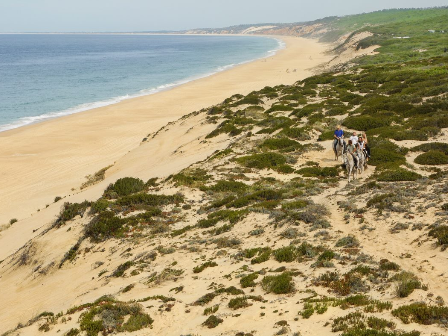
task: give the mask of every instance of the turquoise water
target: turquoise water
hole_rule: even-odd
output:
[[[272,38],[249,36],[189,36],[157,35],[58,35],[0,35],[0,131],[10,129],[60,116],[108,105],[125,99],[155,93],[198,78],[204,77],[242,63],[256,59],[269,56],[282,47],[281,42]]]

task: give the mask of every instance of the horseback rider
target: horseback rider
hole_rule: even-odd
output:
[[[344,138],[344,133],[342,129],[341,130],[341,125],[337,125],[337,129],[334,131],[334,135],[333,148],[336,153],[336,147],[339,140]],[[344,143],[344,148],[345,146],[345,141]]]
[[[368,142],[367,138],[366,133],[362,133],[362,137],[364,144],[364,148],[366,153],[367,159],[370,158],[370,147],[368,146]]]
[[[350,140],[352,140],[352,143],[355,147],[358,141],[358,137],[356,133],[357,132],[353,132],[352,137],[351,135]]]
[[[358,144],[362,153],[364,153],[364,154],[366,158],[366,160],[368,160],[368,156],[366,148],[366,144],[363,138],[361,137],[363,136],[359,136],[358,139]]]
[[[356,154],[356,148],[351,139],[349,141],[348,139],[348,144],[346,148],[346,152],[348,152],[353,158],[355,163],[355,167],[358,167],[358,156]]]

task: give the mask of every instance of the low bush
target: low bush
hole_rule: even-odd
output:
[[[180,194],[168,195],[161,195],[141,193],[136,193],[138,194],[129,195],[118,199],[116,202],[117,205],[134,207],[137,209],[144,208],[147,206],[159,206],[171,204],[176,203],[180,203],[184,201],[184,197]]]
[[[305,167],[298,170],[297,169],[297,173],[302,175],[305,177],[334,177],[338,176],[338,171],[336,167],[326,167],[322,168],[316,167]]]
[[[96,213],[102,212],[106,210],[109,206],[109,201],[105,199],[101,198],[91,204],[91,212],[95,214]]]
[[[294,283],[291,275],[288,271],[276,276],[265,276],[262,281],[262,286],[265,291],[269,293],[270,292],[277,294],[285,294],[290,293],[294,291]]]
[[[387,149],[381,148],[372,148],[371,153],[371,157],[369,161],[369,164],[374,166],[378,166],[388,164],[392,164],[396,166],[400,166],[406,162],[405,156],[401,154]]]
[[[448,155],[440,151],[435,150],[431,150],[427,152],[422,154],[421,154],[415,158],[414,162],[418,164],[425,165],[437,165],[448,164]]]
[[[193,272],[194,273],[199,273],[203,271],[205,269],[209,267],[215,267],[219,265],[217,263],[212,261],[208,261],[199,266],[194,267]]]
[[[111,192],[115,192],[119,196],[125,196],[142,191],[145,187],[145,183],[141,179],[129,177],[124,177],[126,178],[121,178],[117,180],[114,184],[110,184],[105,191],[106,198]]]
[[[416,146],[411,148],[410,150],[416,152],[420,151],[424,152],[433,151],[438,151],[442,152],[447,155],[448,155],[448,144],[446,143],[441,143],[436,142],[432,143],[427,143]]]
[[[311,137],[309,133],[309,129],[303,128],[285,127],[281,133],[290,138],[292,138],[296,139],[300,141],[304,141],[311,140]]]
[[[448,307],[433,306],[429,306],[425,303],[420,302],[414,303],[408,305],[402,306],[392,311],[392,315],[400,319],[403,323],[408,324],[413,322],[419,324],[428,325],[438,323],[444,323],[445,325],[448,318]]]
[[[242,297],[233,298],[229,301],[228,306],[229,308],[233,310],[250,306],[250,305],[246,297],[244,296]]]
[[[85,201],[81,203],[70,203],[68,202],[64,203],[59,216],[56,222],[57,225],[62,225],[66,222],[71,220],[77,216],[83,216],[88,207],[90,207],[91,203],[87,201]]]
[[[297,257],[297,252],[295,247],[293,246],[287,246],[274,250],[273,253],[274,257],[276,261],[281,262],[290,262],[294,261]]]
[[[243,277],[240,279],[240,283],[242,288],[253,287],[257,286],[256,285],[255,281],[258,277],[258,275],[257,273],[253,273]]]
[[[319,141],[334,140],[334,131],[332,130],[329,131],[325,131],[320,134],[318,138],[318,142]]]
[[[428,234],[430,236],[436,238],[439,245],[447,245],[448,243],[448,226],[444,225],[439,225],[441,226],[432,227]]]
[[[142,307],[137,304],[130,304],[111,301],[107,301],[105,302],[100,302],[89,309],[90,310],[80,315],[80,327],[81,331],[85,331],[87,336],[97,336],[99,332],[104,331],[107,327],[108,332],[131,332],[152,326],[153,320],[148,314],[143,313]],[[127,315],[129,317],[126,322],[124,322]]]
[[[310,203],[306,200],[297,200],[292,202],[284,203],[282,205],[282,209],[285,210],[292,210],[301,209],[307,206]]]
[[[124,272],[134,265],[135,264],[131,261],[128,261],[118,266],[117,268],[112,274],[113,277],[120,277],[124,275]]]
[[[205,170],[201,169],[196,169],[194,170],[186,170],[172,176],[173,181],[178,185],[186,186],[191,187],[199,187],[211,177],[207,174]]]
[[[111,211],[102,212],[92,219],[85,229],[85,236],[91,238],[92,241],[97,242],[113,237],[120,237],[124,231],[123,226],[126,222],[126,220],[115,216],[115,213]]]
[[[278,104],[273,106],[267,110],[266,109],[266,113],[269,113],[279,111],[292,111],[293,109],[294,108],[288,105]]]
[[[391,121],[389,118],[385,118],[368,116],[357,116],[355,117],[348,117],[343,121],[343,125],[351,129],[354,129],[360,131],[366,131],[372,129],[386,126],[390,125]]]
[[[397,296],[402,298],[405,297],[409,296],[415,289],[421,289],[422,285],[420,281],[413,273],[407,272],[402,272],[398,274],[397,274],[390,279],[392,281],[397,281],[396,290],[396,292]]]
[[[338,240],[335,245],[337,247],[341,247],[352,248],[359,247],[360,244],[357,238],[353,236],[349,235]]]
[[[288,138],[269,138],[271,139],[266,139],[260,146],[260,147],[265,148],[272,150],[279,150],[283,152],[291,152],[302,148],[303,146],[299,143],[296,141],[292,140]]]
[[[201,325],[203,325],[210,329],[216,327],[223,322],[223,319],[219,318],[214,315],[212,315],[207,318],[207,320]]]
[[[268,168],[273,168],[277,167],[286,163],[286,157],[277,153],[270,152],[266,153],[256,154],[240,157],[236,159],[236,162],[249,168],[263,169]]]
[[[398,271],[400,268],[401,267],[397,264],[386,259],[382,259],[380,262],[380,269],[383,270],[394,271]]]
[[[377,176],[377,180],[380,181],[390,182],[401,181],[415,181],[423,177],[419,174],[402,168],[396,168],[398,169],[391,170],[387,170],[382,172]]]
[[[207,188],[209,190],[216,192],[240,192],[245,191],[248,187],[247,185],[241,182],[236,181],[232,181],[220,180],[213,185]]]

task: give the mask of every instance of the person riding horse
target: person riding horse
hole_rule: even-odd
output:
[[[336,147],[338,143],[339,139],[343,139],[344,137],[344,133],[342,129],[341,130],[341,125],[338,125],[336,130],[334,131],[334,135],[333,148],[336,153]],[[343,141],[344,145],[345,148],[345,141]]]
[[[369,156],[367,149],[367,145],[364,140],[362,136],[359,136],[358,141],[358,142],[360,149],[365,156],[366,160],[368,160]]]
[[[355,167],[358,167],[359,158],[358,157],[356,154],[356,150],[357,150],[355,146],[352,142],[352,140],[348,140],[348,145],[346,147],[346,152],[350,154],[353,158],[355,163]]]

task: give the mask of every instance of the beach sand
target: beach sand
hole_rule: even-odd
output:
[[[104,167],[111,165],[128,152],[138,147],[143,138],[168,123],[175,120],[188,113],[221,102],[226,98],[236,93],[245,94],[268,85],[291,84],[312,74],[310,69],[330,59],[324,53],[326,46],[315,41],[296,37],[280,37],[288,46],[272,57],[251,62],[211,76],[188,83],[164,92],[128,100],[112,105],[31,125],[0,133],[0,224],[5,224],[12,218],[23,219],[52,203],[56,196],[64,197],[79,192],[80,185],[85,181],[85,176],[94,173]]]

